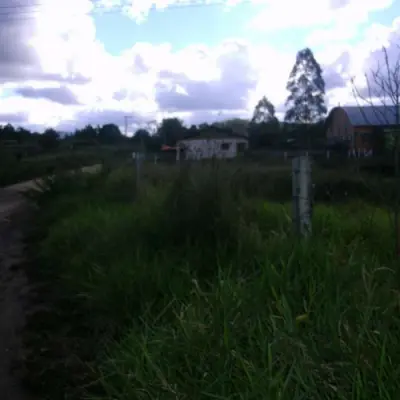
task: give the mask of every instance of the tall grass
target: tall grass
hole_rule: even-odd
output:
[[[291,234],[290,204],[273,202],[257,188],[251,197],[246,172],[215,165],[171,171],[172,177],[156,168],[147,172],[145,190],[134,194],[134,171],[117,170],[101,176],[62,178],[51,183],[37,199],[44,232],[39,242],[37,264],[41,279],[50,283],[52,308],[44,318],[33,317],[33,323],[47,321],[49,326],[40,330],[41,338],[29,339],[34,354],[27,361],[31,383],[50,376],[54,384],[42,387],[42,398],[87,398],[99,400],[172,399],[394,399],[400,392],[399,270],[391,256],[393,238],[387,211],[354,199],[345,203],[316,205],[313,237],[303,242]],[[263,182],[275,182],[286,177],[280,171],[279,176],[264,176]],[[48,352],[39,356],[37,349],[45,343]]]

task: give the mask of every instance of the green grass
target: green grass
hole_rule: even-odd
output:
[[[31,318],[26,342],[32,351],[26,361],[30,386],[38,391],[43,399],[133,400],[138,399],[358,399],[394,399],[400,392],[400,374],[399,267],[395,258],[390,215],[385,208],[353,196],[351,200],[316,204],[313,223],[313,237],[302,241],[292,235],[289,203],[272,202],[269,190],[281,191],[282,199],[287,186],[287,174],[264,175],[258,182],[270,182],[269,189],[255,188],[251,196],[247,171],[205,165],[201,168],[175,169],[148,167],[140,193],[135,192],[134,171],[122,169],[88,177],[78,174],[49,182],[47,191],[34,198],[40,209],[35,242],[36,266],[31,277],[49,285],[38,293],[50,309]]]
[[[128,156],[120,157],[115,156],[111,150],[101,148],[92,150],[73,150],[55,151],[52,153],[46,153],[35,156],[27,157],[18,160],[11,152],[0,151],[0,187],[6,186],[21,182],[46,176],[50,174],[62,172],[105,162],[108,163],[112,162],[116,159],[119,164],[128,158]]]

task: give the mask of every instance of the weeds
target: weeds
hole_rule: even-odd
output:
[[[54,380],[40,389],[41,397],[103,400],[166,399],[394,399],[400,391],[399,271],[391,257],[391,229],[387,213],[375,205],[353,200],[338,204],[318,204],[315,209],[313,236],[310,241],[300,242],[291,233],[290,205],[274,203],[258,188],[251,195],[245,172],[214,165],[175,171],[169,176],[165,171],[148,171],[146,188],[137,200],[134,193],[134,171],[117,170],[100,176],[57,177],[36,200],[41,209],[38,221],[47,231],[38,242],[36,265],[41,279],[50,283],[52,308],[44,318],[48,326],[40,329],[41,339],[32,340],[32,332],[26,339],[33,352],[27,363],[33,385],[44,376]],[[285,173],[267,178],[275,188],[285,187]],[[36,351],[45,341],[48,352],[44,355]],[[31,321],[37,326],[39,319],[35,315]]]

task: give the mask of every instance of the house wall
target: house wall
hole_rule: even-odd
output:
[[[331,111],[331,113],[328,117],[327,121],[328,121],[327,125],[326,134],[327,138],[339,138],[345,140],[349,140],[353,142],[354,138],[354,129],[352,125],[348,116],[344,110],[340,108],[336,108]]]
[[[180,145],[184,145],[185,149],[185,159],[204,159],[216,157],[217,158],[233,158],[237,156],[238,152],[238,147],[241,143],[247,150],[248,146],[248,141],[244,139],[236,138],[231,138],[227,139],[196,139],[184,140],[179,142]],[[227,145],[227,149],[224,148],[224,145]]]
[[[326,132],[327,138],[338,138],[350,141],[350,148],[356,150],[364,150],[368,151],[373,149],[374,145],[373,141],[374,127],[368,126],[353,126],[345,110],[340,108],[336,108],[331,111],[331,115],[328,117],[329,121],[327,125]]]
[[[332,109],[326,120],[326,137],[330,138],[334,137],[350,139],[350,149],[355,150],[368,151],[373,150],[374,154],[384,151],[385,147],[385,137],[390,130],[393,129],[394,125],[382,125],[377,119],[375,113],[370,114],[367,121],[376,122],[376,125],[361,125],[362,118],[360,117],[356,119],[355,126],[351,122],[349,116],[345,110],[339,107]]]
[[[373,149],[374,145],[373,141],[374,127],[355,127],[354,130],[354,148],[358,150],[359,149],[363,149],[368,151],[372,149]]]

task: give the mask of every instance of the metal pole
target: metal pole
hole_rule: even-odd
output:
[[[128,116],[124,116],[125,132],[125,136],[127,136],[128,126]]]
[[[128,121],[130,118],[134,118],[131,116],[124,116],[125,132],[125,136],[127,136],[128,132]]]

